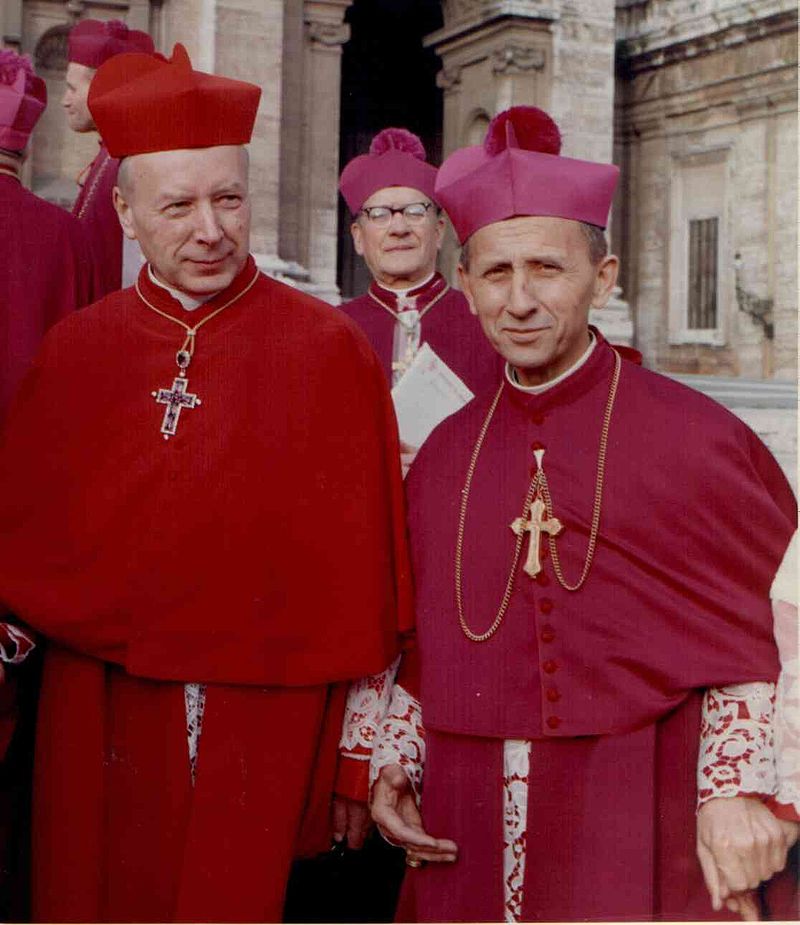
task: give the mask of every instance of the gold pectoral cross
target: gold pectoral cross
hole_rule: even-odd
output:
[[[528,555],[523,569],[532,579],[542,570],[540,558],[541,534],[546,533],[551,536],[555,536],[562,530],[562,525],[557,518],[547,516],[546,507],[542,498],[537,496],[531,504],[527,520],[523,517],[516,518],[510,526],[513,532],[518,536],[527,531],[529,535]]]

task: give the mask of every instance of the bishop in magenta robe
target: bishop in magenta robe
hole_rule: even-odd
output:
[[[374,278],[365,294],[342,304],[340,308],[362,328],[380,359],[388,381],[394,384],[400,380],[422,344],[427,343],[475,395],[495,383],[500,367],[497,355],[489,347],[462,294],[451,288],[436,266],[444,225],[433,192],[437,168],[427,162],[424,146],[418,137],[405,129],[392,128],[381,131],[372,141],[368,153],[350,160],[341,174],[340,189],[354,218],[351,228],[357,252],[363,257]],[[383,211],[389,206],[389,215],[374,213]]]
[[[119,160],[111,156],[101,137],[97,153],[79,179],[79,190],[72,211],[85,230],[94,259],[96,296],[101,296],[121,288],[123,280],[123,251],[124,239],[113,201],[113,190],[117,180]],[[147,33],[129,28],[120,20],[98,20],[87,18],[76,23],[70,31],[68,41],[68,64],[63,104],[70,127],[78,133],[95,132],[96,127],[87,103],[88,92],[96,70],[105,62],[118,54],[135,52],[152,53],[154,49],[152,39]]]
[[[758,438],[737,418],[702,395],[628,361],[587,325],[589,307],[607,300],[616,277],[616,259],[599,248],[616,180],[616,167],[562,158],[558,129],[545,113],[520,107],[495,118],[483,145],[455,152],[439,171],[436,188],[464,247],[461,276],[488,338],[508,362],[494,394],[483,395],[440,424],[421,449],[407,482],[418,648],[398,677],[397,707],[391,708],[378,748],[392,755],[378,777],[375,818],[407,846],[409,870],[400,921],[684,920],[716,918],[695,852],[698,754],[703,690],[775,679],[779,670],[769,598],[770,583],[796,522],[796,501],[778,465]],[[429,838],[411,827],[410,791],[421,785],[421,818]],[[414,733],[424,723],[424,743]]]

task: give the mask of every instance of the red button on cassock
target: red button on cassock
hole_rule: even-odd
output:
[[[551,729],[556,729],[560,726],[561,722],[560,718],[556,716],[549,716],[546,721],[547,726]]]
[[[539,426],[543,424],[545,417],[543,413],[537,412],[533,412],[531,415],[531,420],[533,424]]]
[[[541,612],[545,614],[551,613],[553,609],[553,603],[551,599],[544,597],[539,602],[539,607]]]
[[[552,659],[547,659],[542,665],[542,669],[545,673],[549,674],[553,674],[558,670],[558,666],[556,661]]]
[[[541,571],[535,576],[535,580],[541,587],[546,587],[550,584],[550,580],[547,575],[545,571]]]
[[[545,694],[547,701],[551,703],[555,703],[559,701],[561,697],[560,693],[556,687],[550,687],[546,689]]]
[[[555,630],[551,625],[547,624],[542,629],[540,635],[541,641],[545,643],[549,643],[553,642],[556,636]]]
[[[545,449],[544,445],[539,441],[533,441],[530,448],[534,451],[543,450]]]

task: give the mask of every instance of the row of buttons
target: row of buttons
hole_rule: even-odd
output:
[[[546,644],[552,643],[556,637],[556,632],[552,625],[546,624],[541,628],[540,635],[541,641]],[[557,687],[550,686],[545,689],[545,697],[549,703],[554,704],[561,700],[561,695]],[[545,674],[552,675],[556,673],[559,667],[557,661],[551,658],[545,660],[542,664],[542,669]],[[551,599],[544,597],[538,601],[539,610],[544,614],[551,614],[554,605]],[[544,569],[537,574],[535,581],[542,587],[546,587],[551,583]],[[554,730],[560,726],[561,720],[557,715],[550,715],[545,721],[548,728]],[[544,423],[544,415],[535,411],[531,416],[532,421],[536,426]],[[545,450],[545,446],[538,440],[530,444],[533,452]],[[542,544],[541,557],[543,561],[548,557],[549,551],[547,544]],[[535,475],[538,467],[534,466],[530,470],[531,478]]]

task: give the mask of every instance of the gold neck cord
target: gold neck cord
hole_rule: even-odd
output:
[[[500,386],[487,414],[474,447],[463,488],[459,517],[455,556],[455,596],[459,622],[464,635],[473,642],[484,642],[496,633],[503,620],[511,599],[524,536],[521,531],[517,536],[512,563],[502,600],[493,622],[484,633],[476,633],[471,630],[466,621],[463,602],[462,581],[464,533],[471,486],[480,452],[505,385],[504,381]],[[575,584],[569,584],[564,577],[554,534],[547,537],[556,578],[564,589],[571,592],[579,590],[587,579],[595,553],[601,514],[607,448],[611,419],[621,371],[621,357],[615,350],[615,366],[607,398],[599,446],[591,529],[584,566],[580,577]],[[537,495],[541,495],[548,517],[553,517],[552,500],[544,468],[539,464],[527,491],[523,508],[523,518],[527,518],[532,504]]]
[[[260,271],[256,268],[255,274],[243,290],[212,312],[196,324],[192,326],[160,309],[147,300],[141,291],[138,278],[135,283],[135,289],[143,304],[156,313],[182,327],[186,332],[186,337],[176,356],[176,362],[181,370],[186,370],[194,354],[196,333],[201,327],[244,296],[253,286],[258,278]]]

